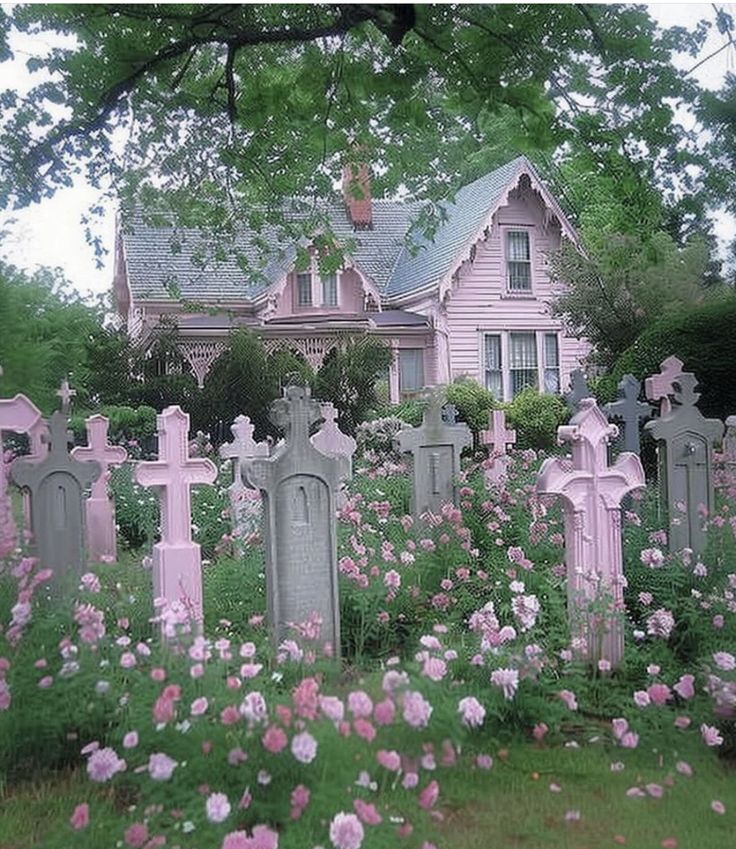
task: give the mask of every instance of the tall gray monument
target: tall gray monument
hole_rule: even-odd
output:
[[[580,369],[574,369],[570,375],[570,390],[564,395],[564,399],[568,407],[573,414],[577,412],[579,403],[582,399],[594,396],[588,385],[584,372]]]
[[[712,459],[714,443],[721,439],[724,427],[718,419],[706,419],[695,405],[700,396],[695,391],[697,380],[694,374],[685,372],[673,379],[673,399],[671,411],[644,426],[658,442],[658,458],[660,493],[669,521],[669,539],[671,551],[688,547],[697,554],[702,553],[706,544],[706,535],[703,528],[702,506],[712,515],[714,504],[713,475]]]
[[[245,483],[260,489],[263,497],[268,617],[276,646],[287,636],[293,636],[288,624],[302,622],[315,613],[322,619],[321,644],[327,644],[336,657],[340,651],[340,639],[335,496],[340,484],[342,461],[319,452],[310,442],[310,427],[322,418],[319,404],[311,399],[309,387],[289,386],[283,390],[284,397],[271,406],[271,420],[285,432],[285,441],[276,447],[271,457],[244,460],[242,467]]]
[[[441,396],[434,392],[424,413],[422,425],[417,428],[408,426],[399,431],[393,441],[399,453],[411,453],[413,461],[412,511],[416,520],[426,511],[437,515],[444,503],[457,503],[457,479],[460,473],[460,459],[463,448],[472,446],[472,434],[466,423],[448,424],[443,420]]]
[[[736,466],[736,415],[731,415],[726,418],[725,422],[726,428],[726,432],[723,439],[722,452],[724,461],[728,466]]]
[[[56,583],[67,571],[82,573],[86,560],[84,543],[85,537],[84,490],[100,477],[101,467],[96,461],[79,461],[70,456],[69,449],[73,435],[67,428],[69,415],[58,410],[49,419],[49,435],[44,437],[51,448],[41,461],[19,458],[11,465],[11,476],[17,485],[30,490],[35,549],[42,566],[54,569]]]
[[[616,450],[640,454],[640,421],[649,418],[652,413],[652,406],[639,400],[641,384],[632,374],[626,374],[618,384],[618,400],[604,406],[603,410],[609,420],[613,420],[619,424],[620,436],[614,443]]]

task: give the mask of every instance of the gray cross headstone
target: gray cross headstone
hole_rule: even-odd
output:
[[[678,550],[687,547],[697,554],[702,553],[707,543],[700,509],[705,508],[711,515],[714,507],[713,472],[712,461],[714,444],[722,437],[724,426],[718,419],[706,419],[695,405],[700,396],[694,391],[698,381],[693,373],[682,373],[673,380],[674,395],[672,409],[666,414],[644,426],[658,442],[658,456],[660,492],[669,520],[669,537],[671,550]]]
[[[725,419],[726,433],[723,439],[723,452],[724,460],[727,464],[732,466],[736,465],[736,415],[731,415]]]
[[[671,409],[671,398],[674,392],[673,382],[683,371],[683,361],[673,355],[664,360],[660,365],[660,372],[645,379],[644,383],[645,393],[648,400],[660,402],[659,415],[663,416],[669,413]]]
[[[618,401],[604,405],[603,410],[609,420],[620,422],[620,436],[616,443],[617,450],[640,454],[640,421],[649,418],[652,413],[652,407],[648,404],[638,400],[641,386],[640,382],[631,374],[626,374],[618,384]]]
[[[11,476],[18,486],[31,490],[32,521],[35,547],[42,566],[54,569],[56,583],[68,571],[82,573],[86,560],[84,543],[85,535],[85,513],[83,506],[85,489],[100,477],[101,467],[96,461],[81,462],[70,456],[69,447],[73,434],[67,429],[68,417],[63,411],[57,411],[49,419],[49,434],[45,438],[49,445],[49,451],[41,461],[34,461],[23,458],[16,459],[11,467]]]
[[[234,441],[220,445],[219,454],[224,459],[231,459],[233,464],[233,481],[228,488],[232,525],[237,542],[236,549],[241,550],[242,542],[257,532],[260,526],[261,514],[260,495],[250,487],[245,486],[242,477],[242,465],[248,459],[259,457],[267,457],[269,453],[268,442],[256,442],[253,436],[255,428],[248,416],[238,415],[231,426]]]
[[[327,644],[336,657],[340,651],[340,642],[335,495],[340,485],[342,461],[323,454],[311,444],[309,434],[311,426],[322,418],[319,406],[311,397],[309,387],[289,386],[283,390],[283,398],[274,402],[271,408],[271,420],[286,433],[284,442],[276,447],[271,457],[244,460],[242,470],[245,482],[261,490],[263,498],[268,616],[276,646],[287,636],[293,636],[289,626],[306,620],[316,613],[321,619],[321,644]]]
[[[457,423],[458,410],[454,404],[445,404],[442,408],[442,419],[445,424],[452,425],[458,424]]]
[[[589,388],[587,382],[584,372],[580,369],[576,369],[571,372],[570,379],[570,390],[565,394],[564,399],[569,409],[574,413],[578,410],[578,406],[580,401],[585,398],[593,397],[593,394]]]
[[[450,503],[457,504],[457,490],[456,481],[460,472],[460,459],[463,448],[472,446],[472,433],[466,424],[446,424],[442,419],[442,409],[441,396],[435,393],[431,396],[429,404],[425,410],[422,425],[417,428],[406,426],[395,436],[394,443],[399,452],[412,454],[413,464],[412,512],[417,520],[425,513],[439,514],[443,504]]]
[[[61,412],[68,416],[71,411],[71,406],[72,398],[77,394],[75,390],[70,387],[67,376],[65,376],[61,383],[60,389],[55,393],[61,400]]]

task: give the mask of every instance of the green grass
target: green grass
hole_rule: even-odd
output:
[[[663,839],[676,838],[678,849],[729,849],[735,845],[736,775],[699,744],[677,755],[691,765],[695,774],[690,778],[679,775],[674,768],[675,759],[650,751],[626,751],[597,744],[577,748],[547,747],[519,743],[509,746],[507,758],[495,751],[495,763],[490,771],[437,769],[441,790],[439,809],[444,817],[433,839],[439,849],[602,849],[624,845],[638,849],[661,849]],[[82,772],[68,772],[27,781],[15,787],[0,787],[0,849],[27,849],[44,844],[45,838],[63,829],[74,840],[67,821],[77,803],[90,801],[93,817],[112,815],[115,808],[111,790],[92,786]],[[668,774],[675,780],[661,798],[627,798],[627,788],[652,782],[664,785]],[[710,801],[720,799],[728,810],[722,816],[710,811]],[[567,811],[580,811],[580,821],[566,822]],[[623,772],[613,772],[609,766],[617,760],[626,763]],[[549,789],[554,782],[562,789],[556,793]],[[366,849],[377,844],[366,839]]]

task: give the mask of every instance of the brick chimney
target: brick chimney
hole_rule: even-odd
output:
[[[343,171],[343,196],[347,212],[355,230],[373,229],[370,172],[367,165],[358,166],[357,178],[355,177],[353,167],[345,164]]]

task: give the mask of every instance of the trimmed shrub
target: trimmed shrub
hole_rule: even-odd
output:
[[[458,419],[467,423],[476,438],[479,432],[487,428],[488,424],[488,412],[496,406],[492,393],[476,381],[470,378],[463,378],[447,386],[447,401],[455,406],[458,411]]]
[[[568,420],[569,412],[563,400],[558,395],[542,394],[531,388],[522,390],[509,404],[505,405],[508,423],[516,430],[517,436],[516,448],[551,448],[556,444],[557,428]]]

